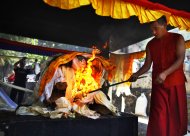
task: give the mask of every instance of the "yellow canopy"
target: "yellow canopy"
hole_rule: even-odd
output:
[[[157,3],[153,3],[148,1],[149,0],[42,0],[49,5],[63,9],[69,10],[83,6],[87,5],[91,5],[95,9],[95,13],[98,15],[103,16],[109,16],[115,19],[126,19],[132,16],[137,16],[140,22],[141,23],[145,23],[153,21],[159,18],[163,15],[166,15],[168,20],[168,24],[172,26],[177,27],[182,30],[185,30],[190,31],[190,13],[173,9],[167,7]]]

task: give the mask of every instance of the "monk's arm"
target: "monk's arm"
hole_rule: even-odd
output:
[[[165,79],[168,75],[172,73],[176,70],[183,64],[185,56],[185,42],[183,36],[180,36],[177,41],[176,48],[176,55],[177,57],[174,63],[167,69],[161,73],[161,76],[164,76],[160,78],[163,78],[164,81]]]
[[[129,79],[129,81],[134,82],[132,81],[136,81],[138,77],[146,72],[150,69],[152,62],[152,60],[149,48],[148,47],[147,45],[146,50],[146,57],[144,65],[135,73],[133,74],[132,75]]]

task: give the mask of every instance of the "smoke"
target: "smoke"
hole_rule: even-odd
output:
[[[109,44],[110,51],[115,51],[136,43],[141,41],[152,36],[152,35],[149,29],[149,25],[147,24],[142,24],[141,25],[136,17],[130,17],[132,18],[121,20],[115,20],[109,21],[108,20],[109,24],[108,23],[101,26],[98,32],[99,38],[100,38],[102,43],[105,43],[107,40]]]

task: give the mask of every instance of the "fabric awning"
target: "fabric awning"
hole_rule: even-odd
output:
[[[86,5],[90,5],[90,3],[95,10],[95,13],[101,16],[110,16],[115,19],[126,19],[132,16],[137,16],[140,22],[141,23],[145,23],[149,22],[154,21],[159,18],[163,15],[166,15],[168,20],[168,24],[172,26],[177,27],[182,30],[185,30],[190,31],[190,13],[183,11],[170,8],[158,3],[154,3],[147,0],[69,0],[65,1],[61,0],[42,0],[46,3],[54,7],[58,7],[62,9],[72,9],[80,7]]]

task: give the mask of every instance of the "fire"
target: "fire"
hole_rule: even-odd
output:
[[[72,96],[73,98],[83,96],[83,97],[87,95],[90,91],[98,89],[100,85],[98,84],[92,76],[92,70],[91,65],[92,67],[92,61],[95,57],[95,53],[93,52],[92,51],[92,56],[87,62],[87,67],[82,69],[78,69],[75,74],[75,85],[73,90],[72,91]]]

